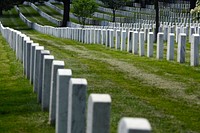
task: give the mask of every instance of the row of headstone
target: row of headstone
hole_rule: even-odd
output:
[[[183,22],[185,22],[192,21],[192,17],[191,17],[190,13],[185,12],[186,9],[184,7],[188,7],[187,9],[190,10],[189,6],[188,5],[188,4],[179,3],[180,7],[177,7],[178,9],[185,10],[180,12],[174,11],[173,10],[175,7],[172,10],[171,5],[172,4],[168,4],[165,8],[161,8],[160,11],[161,16],[161,20],[168,21],[178,22],[182,21],[183,16],[188,16],[184,18],[190,19],[188,21],[184,20]],[[137,7],[127,7],[127,6],[122,8],[122,10],[117,10],[116,13],[121,15],[130,17],[134,18],[135,15],[136,17],[136,21],[138,18],[138,13],[142,13],[142,18],[139,19],[146,19],[148,20],[152,18],[153,21],[155,18],[155,8],[154,10],[153,5],[147,5],[147,7],[146,8],[142,8],[135,6]],[[112,13],[112,10],[108,8],[103,7],[99,7],[99,10],[104,11],[102,12]],[[172,16],[166,15],[166,13],[168,14],[170,13],[174,15]],[[117,19],[116,21],[120,20],[121,19]],[[118,21],[121,22],[126,22],[124,21]],[[151,7],[153,8],[148,8]],[[134,21],[135,23],[135,20]]]
[[[130,22],[139,22],[137,21],[141,19],[144,20],[150,20],[154,21],[155,19],[155,10],[153,9],[145,8],[141,8],[127,7],[125,7],[129,9],[126,11],[120,10],[116,10],[116,14],[119,14],[125,16],[123,17],[116,17],[116,22],[123,22],[121,23]],[[163,21],[184,22],[184,23],[193,21],[191,20],[193,19],[189,16],[187,15],[190,13],[180,13],[172,12],[170,8],[168,10],[168,8],[160,11],[161,17],[160,15],[160,20]],[[111,15],[103,13],[95,12],[92,16],[100,18],[110,21],[113,19]],[[54,5],[49,2],[45,2],[46,5],[56,10],[57,11],[61,14],[63,14],[63,10],[62,10],[58,7]],[[87,18],[86,21],[87,24],[93,24],[100,25],[101,23],[99,20],[97,24],[97,21],[94,22],[93,19]],[[104,12],[111,13],[112,13],[112,10],[108,8],[103,7],[99,7],[99,10]],[[79,19],[72,13],[70,13],[70,17],[77,20]],[[140,13],[144,13],[142,15],[138,14]],[[188,16],[186,17],[182,18],[184,17],[182,16]],[[131,12],[129,11],[131,8]],[[133,14],[133,10],[134,8],[134,12]],[[166,15],[167,14],[169,15]]]
[[[56,60],[53,55],[50,54],[50,51],[45,49],[45,47],[33,42],[30,38],[24,34],[20,32],[7,27],[4,27],[1,23],[0,27],[0,31],[16,54],[16,59],[23,63],[23,68],[25,77],[30,80],[30,83],[33,84],[33,90],[37,95],[37,100],[41,105],[42,111],[49,110],[49,123],[55,126],[56,133],[61,133],[65,132],[72,133],[109,133],[110,129],[110,117],[111,99],[110,95],[106,94],[90,94],[88,100],[88,105],[86,109],[87,84],[88,84],[86,79],[78,78],[73,78],[71,69],[64,69],[65,64],[64,61]],[[130,132],[146,133],[151,132],[151,126],[147,119],[141,118],[127,118],[125,117],[120,120],[118,127],[118,133],[132,133]],[[87,114],[85,113],[87,108]]]
[[[124,23],[131,22],[137,22],[143,20],[152,20],[154,24],[155,18],[155,10],[151,10],[147,8],[138,9],[135,13],[131,13],[130,15],[130,11],[126,11],[116,10],[120,12],[118,13],[125,16],[128,14],[129,17],[116,17],[116,22],[120,22]],[[180,13],[172,12],[170,8],[166,8],[162,10],[160,14],[164,14],[160,16],[160,20],[168,22],[168,21],[173,22],[178,22],[185,23],[192,22],[193,20],[189,13]],[[106,20],[110,21],[112,20],[112,16],[107,14],[96,12],[94,13],[94,17],[102,18]],[[93,24],[100,25],[102,24],[101,21],[94,21],[93,19],[89,18],[86,19],[86,24]],[[58,10],[59,13],[63,14],[63,10],[59,9],[60,8],[54,5],[49,2],[45,2],[46,5],[57,10]],[[104,10],[107,12],[111,12],[113,11],[108,8],[102,7],[98,7],[101,8],[98,10]],[[77,20],[79,19],[72,13],[70,13],[70,17]],[[144,12],[143,16],[138,14],[142,12]],[[131,8],[135,9],[134,7]],[[166,15],[167,14],[169,15]]]
[[[58,7],[54,5],[49,2],[44,1],[46,2],[44,2],[45,5],[50,7],[57,11],[58,12],[62,15],[64,14],[64,11]]]
[[[144,25],[145,29],[125,29],[121,28],[117,29],[118,28],[110,29],[105,29],[83,28],[57,28],[45,26],[41,26],[36,23],[32,24],[33,28],[43,33],[53,35],[57,37],[66,38],[78,41],[89,44],[102,44],[108,47],[118,49],[122,51],[126,51],[143,56],[146,54],[148,57],[152,57],[153,51],[153,44],[155,37],[155,32],[148,25]],[[163,42],[167,40],[169,45],[167,48],[167,60],[174,60],[174,39],[178,44],[177,61],[181,63],[185,63],[185,58],[186,50],[185,48],[187,36],[189,37],[189,41],[192,45],[196,46],[195,50],[198,49],[198,45],[192,43],[198,43],[193,39],[193,35],[196,34],[200,35],[200,28],[198,28],[198,25],[194,26],[193,27],[192,23],[190,27],[185,27],[177,25],[175,30],[175,26],[171,26],[163,25],[163,27],[160,27],[159,32],[160,32],[157,37],[157,49],[156,58],[163,59],[163,51],[164,47]],[[196,62],[190,66],[199,66],[198,59],[198,55],[191,46],[191,53],[191,58],[190,62]],[[144,42],[147,42],[147,49],[146,53],[144,50]],[[138,50],[139,47],[139,52]]]
[[[54,5],[49,2],[44,2],[46,6],[50,7],[51,8],[56,10],[56,11],[62,15],[63,15],[64,11],[58,7]],[[93,24],[100,25],[100,21],[94,20],[91,18],[86,18],[85,21],[85,23],[90,25]],[[70,18],[74,19],[78,21],[79,21],[79,18],[72,13],[70,11]]]
[[[62,22],[62,21],[55,18],[44,12],[37,7],[37,6],[32,3],[28,2],[25,3],[27,4],[33,8],[35,10],[43,17],[47,19],[49,21],[57,25],[57,26],[61,26]]]

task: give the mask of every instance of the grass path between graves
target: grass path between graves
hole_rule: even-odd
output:
[[[50,15],[55,18],[59,20],[62,20],[63,16],[54,9],[47,6],[43,4],[39,4],[41,5],[36,5],[38,8],[49,15]]]
[[[54,132],[54,128],[50,127],[47,122],[48,118],[48,113],[41,112],[40,106],[38,104],[36,98],[36,94],[34,94],[32,90],[32,86],[30,85],[28,80],[26,80],[22,74],[22,66],[20,62],[16,60],[14,52],[11,50],[9,46],[1,35],[0,36],[0,132],[3,133],[36,133],[40,132],[43,133],[47,133]]]
[[[27,19],[31,21],[39,24],[44,25],[56,26],[56,24],[54,24],[49,21],[41,16],[40,15],[37,11],[34,10],[31,6],[25,5],[20,5],[19,10],[20,8],[20,10],[23,14],[26,18],[27,16]]]
[[[117,131],[117,126],[121,117],[143,117],[149,120],[155,133],[182,132],[190,132],[195,133],[200,132],[200,87],[200,67],[190,67],[189,63],[181,64],[177,63],[174,61],[169,62],[165,60],[158,60],[154,58],[140,57],[126,52],[122,52],[112,49],[107,48],[101,45],[89,45],[70,40],[58,38],[51,36],[42,34],[32,30],[21,30],[30,37],[34,41],[46,47],[44,48],[50,50],[52,55],[57,59],[65,61],[65,68],[70,68],[73,72],[73,77],[87,78],[88,84],[88,95],[91,93],[106,93],[110,94],[112,98],[111,121],[111,132],[114,133]],[[6,19],[1,19],[3,24],[14,25],[12,21],[6,21],[9,17]],[[16,23],[21,23],[20,20],[16,19]],[[10,23],[4,23],[4,21],[8,22]],[[35,119],[35,116],[31,117]],[[45,121],[43,124],[46,125]]]

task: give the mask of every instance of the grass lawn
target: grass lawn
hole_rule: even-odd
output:
[[[59,20],[62,20],[63,16],[55,10],[54,9],[47,6],[43,4],[40,4],[35,6],[39,7],[38,8],[49,15],[50,15],[55,18]]]
[[[183,64],[180,64],[175,61],[157,60],[154,52],[154,58],[140,57],[126,52],[122,52],[118,50],[107,48],[104,46],[95,44],[89,45],[66,39],[58,38],[51,36],[42,34],[29,29],[18,29],[27,34],[32,40],[46,47],[44,48],[50,50],[52,55],[57,59],[65,61],[65,68],[70,68],[73,72],[73,77],[87,78],[88,84],[88,95],[91,93],[106,93],[110,94],[112,98],[111,121],[111,133],[116,133],[119,120],[123,117],[143,117],[149,120],[155,133],[184,132],[191,132],[193,133],[200,132],[200,84],[200,67],[189,67],[188,56],[187,57],[187,62]],[[18,85],[15,85],[14,91],[20,91],[23,86],[30,91],[29,96],[24,98],[31,98],[32,94],[34,98],[32,108],[39,114],[30,113],[28,109],[22,107],[23,115],[27,114],[27,130],[31,130],[32,126],[28,126],[34,119],[38,120],[35,124],[38,126],[38,130],[51,130],[47,124],[47,117],[40,112],[39,106],[35,103],[36,101],[35,95],[30,92],[32,92],[32,88],[25,79],[24,80],[21,74],[21,80]],[[12,117],[15,113],[19,106],[12,106],[17,104],[15,99],[9,103],[1,105],[1,108],[9,108],[10,113],[0,118],[0,121],[9,119],[9,121],[15,121],[15,117]],[[13,17],[7,17],[2,19],[0,19],[4,25],[10,25],[17,29],[21,22],[17,17],[15,23],[9,20]],[[21,127],[16,122],[2,127],[2,131],[10,129],[20,131]],[[20,66],[19,62],[13,63],[7,60],[6,65],[11,64],[10,67],[15,67],[16,63]],[[0,72],[5,73],[10,69],[4,66]],[[12,58],[14,59],[12,51],[7,48],[6,54],[12,54]],[[21,104],[30,104],[27,99],[21,102]],[[3,88],[9,90],[10,85],[5,84]],[[10,95],[9,91],[4,92],[5,97]],[[14,95],[18,98],[22,98],[22,96],[18,93]],[[22,69],[17,69],[19,72],[18,76],[22,73]],[[8,77],[12,77],[16,73],[11,73]],[[18,121],[25,121],[21,116]],[[1,61],[5,56],[0,56]],[[22,81],[27,82],[27,86],[22,82]],[[8,82],[12,82],[11,78]],[[40,115],[41,119],[37,119]]]
[[[37,11],[34,10],[31,6],[25,5],[20,5],[19,10],[20,8],[20,10],[27,19],[33,22],[37,23],[41,25],[44,25],[57,26],[57,25],[49,21],[41,16],[40,15]]]
[[[33,89],[32,85],[30,85],[28,80],[26,80],[22,74],[22,66],[20,62],[16,60],[15,55],[15,54],[10,48],[7,43],[1,35],[0,36],[0,132],[3,133],[32,133],[30,132],[35,133],[41,132],[42,133],[47,133],[54,132],[54,128],[48,125],[48,113],[46,112],[41,112],[41,108],[39,104],[37,103],[37,99],[36,94],[33,93]]]

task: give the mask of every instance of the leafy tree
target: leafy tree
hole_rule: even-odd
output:
[[[64,12],[63,16],[62,25],[60,26],[65,27],[69,25],[67,25],[70,20],[70,6],[71,0],[55,0],[58,1],[63,2],[64,6]]]
[[[196,3],[196,7],[193,9],[191,9],[191,14],[194,14],[195,18],[193,18],[199,20],[200,19],[199,15],[200,11],[200,0],[197,0]],[[196,15],[197,13],[197,17]]]
[[[102,1],[109,9],[110,7],[113,11],[113,22],[115,22],[115,14],[116,10],[126,5],[126,3],[130,1],[131,0],[99,0]]]
[[[79,21],[84,27],[85,23],[86,18],[91,17],[97,9],[97,5],[95,1],[96,0],[73,0],[73,12],[75,15],[76,16],[79,18]]]

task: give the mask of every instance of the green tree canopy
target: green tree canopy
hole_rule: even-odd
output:
[[[84,27],[85,23],[86,18],[91,17],[97,9],[97,5],[95,1],[96,0],[73,0],[73,12],[75,15],[76,16],[79,18],[79,21]]]
[[[196,7],[193,9],[191,9],[191,14],[194,14],[194,19],[195,19],[199,20],[200,18],[199,16],[200,12],[200,0],[197,0],[196,3]],[[197,14],[197,15],[196,16],[196,14]]]
[[[99,0],[102,1],[109,9],[110,7],[113,11],[113,22],[115,22],[115,14],[116,10],[126,5],[127,2],[130,2],[130,0]]]

